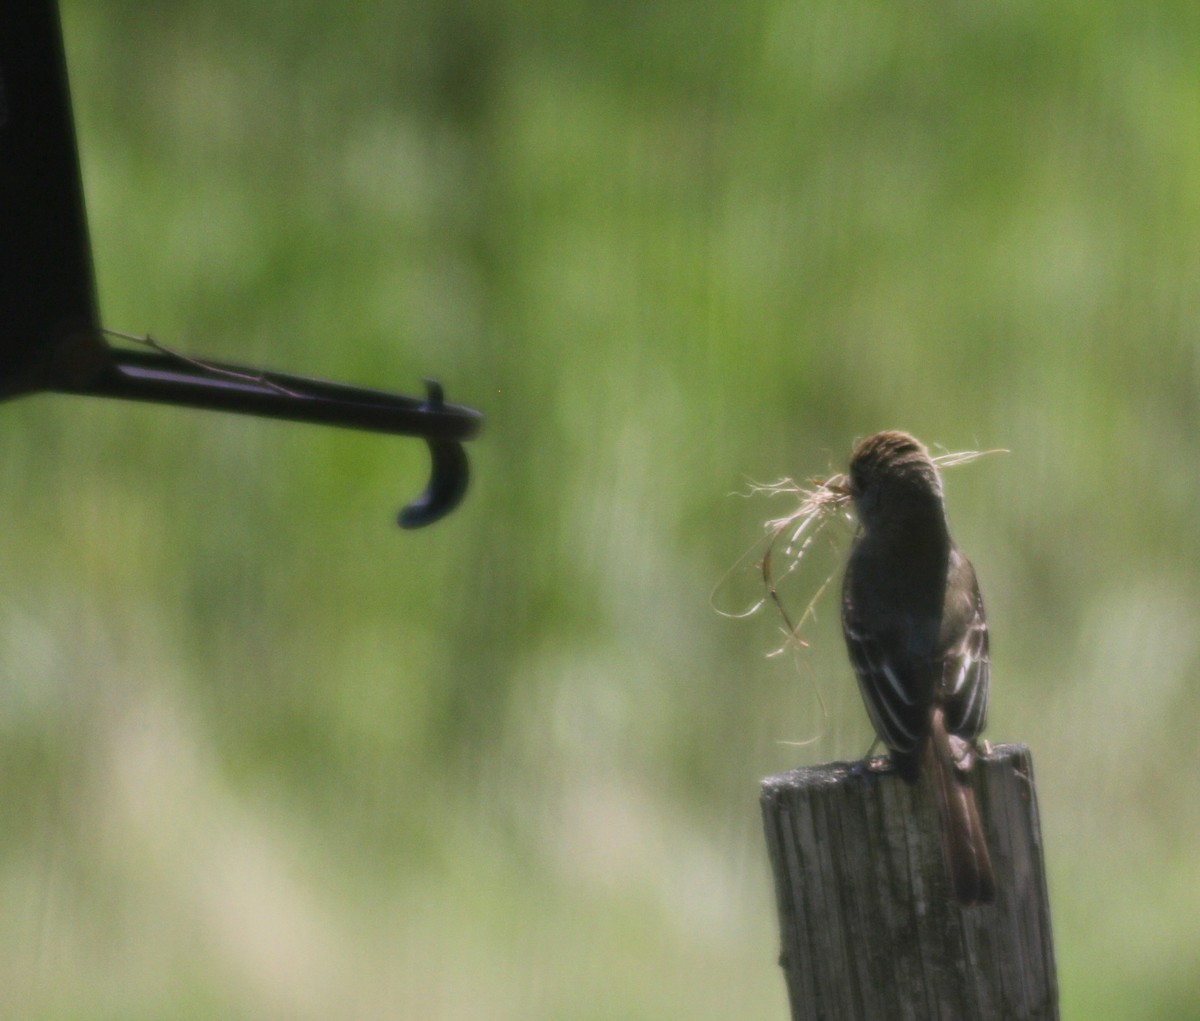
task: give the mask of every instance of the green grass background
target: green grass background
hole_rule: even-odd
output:
[[[63,0],[63,15],[103,322],[209,356],[416,393],[427,374],[488,417],[463,508],[425,533],[398,532],[392,514],[424,485],[423,445],[403,439],[78,398],[28,398],[0,408],[0,565],[0,1014],[44,1019],[783,1019],[787,1011],[757,798],[759,778],[799,763],[858,756],[870,738],[827,599],[801,664],[769,659],[776,622],[733,623],[712,612],[709,593],[783,503],[732,497],[747,481],[829,473],[859,435],[900,426],[945,449],[1009,448],[946,476],[951,521],[983,580],[995,640],[990,737],[1028,742],[1035,755],[1065,1019],[1174,1019],[1200,1015],[1200,644],[1198,364],[1200,353],[1200,18],[1193,4],[713,0],[697,4],[232,2],[144,4]],[[844,541],[796,585],[800,599],[844,553]]]

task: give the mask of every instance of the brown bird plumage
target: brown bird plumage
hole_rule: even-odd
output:
[[[940,476],[922,443],[903,432],[883,432],[862,440],[851,454],[848,485],[861,525],[846,567],[842,598],[842,628],[864,702],[879,739],[888,747],[897,770],[911,783],[924,771],[933,783],[941,817],[943,849],[955,896],[964,905],[990,904],[995,899],[995,881],[971,782],[975,741],[985,726],[989,677],[988,631],[982,598],[973,567],[952,541],[946,520]]]

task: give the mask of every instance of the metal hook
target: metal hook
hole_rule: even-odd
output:
[[[454,441],[427,439],[431,460],[430,480],[425,490],[415,499],[402,509],[398,517],[398,524],[404,529],[415,529],[433,523],[451,512],[463,500],[469,480],[468,460],[461,444]],[[426,379],[428,395],[425,406],[429,410],[440,409],[444,404],[442,387],[436,380]]]
[[[427,377],[425,400],[288,374],[249,369],[239,365],[202,361],[168,350],[148,337],[141,341],[155,348],[151,352],[109,347],[97,333],[79,332],[64,339],[51,360],[44,387],[56,391],[169,403],[414,436],[425,439],[431,454],[430,479],[424,491],[398,513],[398,525],[409,530],[432,524],[451,512],[463,500],[469,480],[469,463],[462,442],[477,433],[483,417],[475,410],[447,403],[441,383]],[[140,339],[114,332],[128,340]]]
[[[431,455],[430,479],[424,491],[400,511],[397,523],[406,530],[424,527],[445,517],[462,501],[469,482],[469,464],[462,442],[477,434],[483,417],[476,410],[445,402],[442,384],[427,377],[425,400],[387,392],[225,363],[202,361],[170,351],[148,338],[144,340],[154,351],[139,351],[110,347],[96,331],[78,330],[64,337],[45,357],[36,389],[164,403],[420,437],[426,441]]]

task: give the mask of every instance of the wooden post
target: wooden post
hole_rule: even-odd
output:
[[[973,780],[999,888],[995,905],[962,909],[954,899],[945,873],[936,810],[928,783],[906,784],[896,773],[858,764],[838,763],[796,770],[764,781],[761,801],[768,848],[774,874],[782,938],[782,955],[794,1021],[1028,1021],[1057,1021],[1058,995],[1032,760],[1024,745],[1004,745],[980,755]]]

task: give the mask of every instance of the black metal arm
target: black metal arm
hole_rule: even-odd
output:
[[[0,0],[0,273],[0,399],[43,391],[143,400],[419,437],[427,441],[433,462],[426,490],[399,514],[401,527],[417,528],[444,517],[461,501],[468,483],[468,460],[460,443],[477,435],[483,419],[478,411],[445,402],[440,384],[428,379],[425,399],[224,363],[203,361],[172,352],[145,337],[146,351],[109,346],[99,323],[60,25],[55,0]]]
[[[161,349],[141,351],[110,347],[93,334],[76,334],[59,346],[44,385],[50,391],[165,403],[423,438],[428,442],[432,461],[430,480],[425,490],[401,511],[397,522],[408,530],[428,525],[450,513],[464,498],[469,478],[469,463],[461,443],[479,433],[483,415],[472,409],[445,402],[442,387],[436,380],[426,379],[427,396],[422,399],[312,378],[190,358]]]

